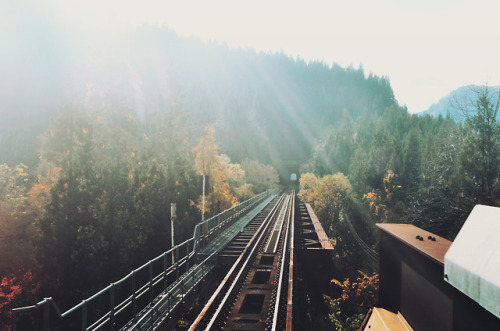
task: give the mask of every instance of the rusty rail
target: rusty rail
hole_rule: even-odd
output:
[[[264,241],[267,230],[270,227],[279,207],[285,199],[283,194],[272,209],[257,231],[233,265],[219,286],[213,294],[199,315],[189,328],[190,331],[199,330],[209,330],[222,319],[222,313],[228,303],[228,299],[234,294],[234,290],[244,277],[246,269],[256,253],[258,248]]]

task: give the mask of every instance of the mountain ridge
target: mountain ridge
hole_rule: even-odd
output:
[[[426,110],[416,113],[417,115],[422,116],[429,115],[435,117],[442,116],[444,117],[448,115],[455,120],[462,122],[465,119],[460,109],[457,108],[457,104],[463,102],[463,101],[472,97],[471,94],[474,94],[474,90],[482,87],[480,86],[472,84],[468,85],[462,86],[452,91],[448,94],[444,96],[438,101],[434,103]],[[500,86],[488,86],[488,89],[494,93],[500,93]],[[497,119],[499,119],[499,115],[497,115]]]

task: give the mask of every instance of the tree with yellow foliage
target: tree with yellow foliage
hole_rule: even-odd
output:
[[[239,203],[238,199],[231,191],[226,170],[223,163],[227,156],[222,156],[218,154],[218,146],[215,137],[215,123],[205,127],[205,136],[199,139],[199,144],[193,149],[196,155],[195,160],[195,167],[200,175],[208,176],[211,188],[205,188],[205,213],[209,215],[214,215]],[[197,204],[201,211],[203,209],[201,199]]]
[[[364,195],[364,198],[368,200],[371,208],[376,216],[384,223],[397,220],[401,214],[403,207],[402,203],[397,200],[396,196],[399,192],[402,186],[398,184],[398,180],[397,176],[390,168],[383,180],[384,190],[374,189],[370,192]]]
[[[24,305],[35,300],[34,296],[39,284],[32,276],[32,271],[36,264],[33,241],[36,235],[35,223],[41,218],[42,210],[39,200],[41,194],[33,194],[32,183],[33,178],[28,172],[28,168],[22,164],[12,167],[2,163],[0,167],[0,251],[3,255],[0,260],[0,330],[9,330],[1,326],[10,324],[11,309],[17,306]]]
[[[348,278],[341,282],[335,279],[331,279],[331,284],[335,287],[337,291],[341,291],[340,295],[334,299],[326,295],[322,296],[328,306],[329,314],[329,319],[336,330],[358,330],[362,323],[368,309],[374,306],[376,299],[379,286],[379,275],[377,274],[370,276],[358,269],[358,275],[352,280]]]
[[[339,221],[339,217],[342,206],[348,194],[352,191],[352,187],[346,176],[341,173],[338,173],[334,175],[327,175],[321,178],[316,177],[313,173],[308,173],[306,174],[302,174],[299,183],[300,187],[299,196],[304,202],[311,202],[315,211],[323,222],[324,226],[330,234],[333,233],[333,226],[335,222]]]

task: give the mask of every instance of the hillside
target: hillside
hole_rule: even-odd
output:
[[[15,164],[22,161],[32,167],[38,163],[39,136],[50,126],[50,121],[60,109],[84,107],[87,111],[102,112],[133,111],[137,120],[146,125],[157,112],[174,112],[187,118],[197,135],[201,136],[203,126],[217,122],[217,137],[222,150],[236,161],[251,158],[276,165],[283,173],[307,161],[314,143],[330,126],[337,126],[344,113],[348,113],[353,117],[367,113],[381,113],[387,108],[396,104],[388,79],[371,75],[366,76],[362,69],[348,68],[317,62],[307,63],[300,59],[294,59],[284,54],[259,53],[246,49],[231,49],[224,45],[202,42],[195,38],[181,38],[168,28],[145,26],[121,31],[103,32],[99,39],[86,38],[64,33],[54,25],[38,25],[34,21],[33,28],[38,30],[36,35],[27,33],[7,52],[0,68],[5,74],[0,79],[1,86],[9,86],[7,97],[0,100],[3,119],[0,129],[0,163]],[[44,35],[43,41],[34,37]]]
[[[457,105],[471,98],[473,93],[472,90],[479,87],[475,85],[469,85],[467,86],[463,86],[451,92],[447,95],[441,98],[438,102],[431,105],[430,108],[425,111],[418,113],[420,115],[429,115],[437,117],[441,114],[444,118],[449,113],[452,118],[458,121],[463,121],[463,116],[461,112],[457,107]],[[490,87],[490,91],[496,93],[500,92],[500,86],[494,86]],[[500,120],[500,115],[496,117]]]

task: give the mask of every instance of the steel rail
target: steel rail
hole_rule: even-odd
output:
[[[259,227],[255,234],[246,246],[227,274],[222,282],[209,300],[200,314],[197,318],[192,324],[189,330],[194,330],[197,328],[208,313],[210,309],[222,291],[227,285],[232,277],[234,272],[240,264],[242,259],[247,251],[253,244],[257,235],[260,233],[259,240],[266,231],[262,231],[264,225],[266,230],[279,207],[283,199],[283,195],[272,209],[268,215]],[[218,312],[220,312],[220,308],[216,310],[217,314],[211,319],[217,318]],[[218,307],[224,306],[220,303]],[[231,294],[231,291],[226,292]],[[226,294],[225,298],[228,296]]]
[[[163,301],[165,300],[161,299],[156,302],[151,302],[148,306],[144,307],[147,312],[141,312],[139,315],[139,320],[134,321],[132,326],[128,324],[126,329],[139,329],[144,330],[153,328],[154,330],[153,324],[156,325],[152,318],[155,314],[158,316],[157,320],[163,319],[164,314],[165,310],[161,307],[166,307]],[[183,279],[187,279],[191,275],[193,279],[191,281],[193,287],[199,283],[198,275],[195,283],[194,274],[198,271],[194,270],[193,272],[187,273],[179,279],[181,288],[184,288],[185,284],[189,284],[189,279],[186,283]],[[218,250],[208,252],[210,254],[201,264],[197,264],[200,266],[206,264],[206,262],[214,258],[218,254]],[[178,286],[169,290],[163,297],[167,297],[167,301],[170,302],[170,297],[172,296],[169,292],[175,292]],[[144,326],[145,321],[150,321],[150,326],[148,327]],[[174,298],[174,306],[178,305],[178,300]],[[189,290],[182,295],[184,296],[191,292],[191,289],[187,289]],[[171,309],[171,305],[169,302],[168,307],[168,311],[172,310]],[[218,221],[218,226],[223,224]],[[225,222],[231,219],[229,218],[224,221]],[[205,225],[207,222],[205,220]]]
[[[222,294],[224,289],[229,288],[219,304],[218,305],[204,330],[210,330],[217,320],[228,299],[233,293],[232,293],[236,285],[241,279],[243,272],[265,237],[265,235],[271,224],[273,219],[276,215],[277,211],[284,201],[285,195],[283,194],[262,223],[250,241],[245,247],[243,251],[235,261],[223,280],[206,304],[202,311],[191,325],[189,331],[198,330],[202,323],[216,301]],[[233,276],[237,270],[239,270],[237,274]]]
[[[277,252],[280,241],[279,239],[283,230],[283,228],[285,225],[285,220],[287,213],[289,213],[290,196],[291,195],[287,195],[287,201],[285,202],[286,206],[283,207],[286,208],[283,219],[281,222],[279,232],[278,239],[275,244],[272,252],[275,253]]]
[[[289,258],[288,287],[287,307],[286,316],[286,331],[291,331],[293,326],[292,321],[293,323],[293,280],[294,258],[294,251],[295,229],[295,194],[293,194],[293,198],[291,210],[292,210],[291,223],[290,231],[291,229],[290,242]]]
[[[291,220],[291,212],[292,200],[291,198],[286,202],[288,203],[286,213],[287,220],[287,224],[285,232],[282,251],[280,271],[279,275],[279,279],[276,293],[276,297],[274,306],[274,310],[272,323],[271,330],[274,331],[276,330],[278,324],[279,312],[281,297],[281,292],[283,285],[283,281],[286,262],[287,252],[287,245],[289,238],[289,232]]]
[[[224,297],[216,312],[212,318],[209,324],[207,325],[206,330],[210,330],[213,326],[218,318],[225,304],[232,293],[236,285],[240,280],[245,270],[246,271],[250,261],[252,261],[254,257],[254,254],[258,248],[260,243],[264,237],[267,230],[270,226],[272,222],[273,214],[270,218],[271,221],[268,223],[262,231],[257,241],[253,247],[252,250],[246,259],[236,277],[233,281],[228,291]],[[284,204],[286,199],[281,202]]]
[[[287,212],[283,212],[286,208],[286,200],[288,196],[284,194],[284,199],[283,203],[280,207],[280,211],[277,216],[272,226],[272,231],[270,232],[265,245],[264,250],[266,252],[270,252],[269,249],[272,243],[274,234],[275,233],[277,224],[282,215]],[[276,253],[276,249],[279,242],[279,235],[277,235],[275,245],[274,245],[272,253]],[[281,234],[281,228],[280,226],[279,234]],[[283,223],[283,222],[279,223],[282,227]]]

